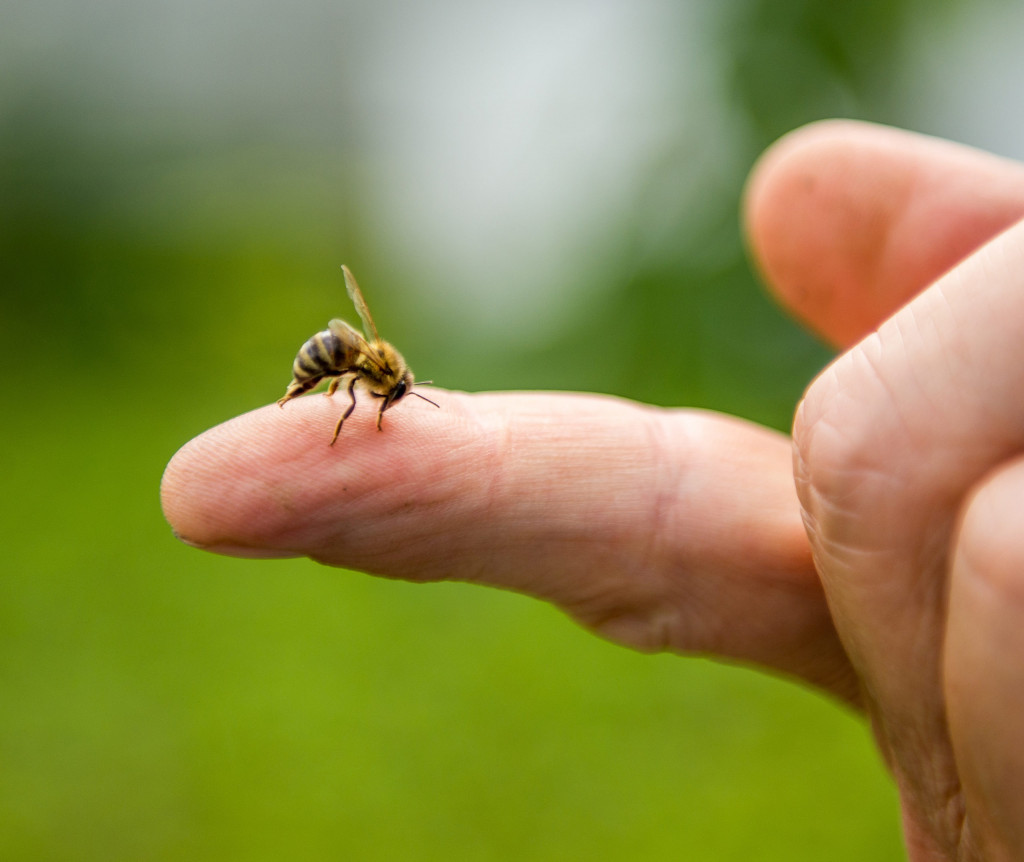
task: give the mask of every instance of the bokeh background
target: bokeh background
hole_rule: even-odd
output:
[[[860,720],[793,684],[699,659],[635,655],[590,637],[549,608],[518,596],[466,586],[390,583],[301,561],[252,562],[209,556],[176,543],[161,516],[157,492],[162,468],[178,446],[207,427],[281,396],[297,346],[331,316],[350,315],[338,266],[347,262],[359,277],[380,325],[422,375],[460,389],[543,388],[604,391],[659,404],[709,406],[785,429],[796,398],[829,354],[770,305],[745,259],[737,216],[744,177],[759,152],[783,132],[819,117],[852,116],[910,127],[1024,158],[1020,5],[996,0],[679,0],[527,0],[517,3],[375,0],[6,0],[0,7],[0,350],[5,405],[0,430],[0,858],[15,860],[453,860],[894,860],[903,858],[894,794]]]

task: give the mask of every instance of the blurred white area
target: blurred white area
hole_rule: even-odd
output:
[[[694,4],[626,1],[548,3],[540,0],[498,6],[458,1],[415,8],[399,25],[376,29],[377,39],[361,46],[359,65],[367,71],[356,112],[376,159],[365,199],[374,201],[377,233],[395,243],[397,252],[414,258],[442,276],[448,313],[472,324],[477,334],[488,339],[540,339],[560,329],[566,316],[577,313],[600,268],[608,262],[610,238],[636,204],[653,161],[688,137],[693,148],[692,207],[706,171],[729,151],[714,113],[725,116],[726,106],[709,85],[708,35]]]
[[[21,109],[44,91],[62,91],[81,134],[116,146],[191,141],[200,159],[205,148],[252,146],[293,147],[305,184],[334,183],[340,163],[365,205],[364,218],[394,273],[423,273],[433,311],[476,338],[526,343],[554,337],[594,290],[629,217],[635,222],[634,253],[684,240],[702,217],[702,201],[737,168],[731,105],[724,90],[715,5],[694,0],[531,0],[502,4],[447,0],[428,3],[309,0],[275,3],[268,0],[7,0],[0,25],[0,115]],[[911,125],[1009,154],[1024,155],[1024,112],[1020,112],[1022,6],[977,2],[950,21],[920,20],[910,38],[910,62],[894,93],[894,104],[913,103]],[[663,187],[650,189],[653,164],[675,165]]]
[[[577,311],[609,257],[611,233],[635,207],[653,161],[687,148],[692,170],[659,195],[677,225],[682,212],[699,221],[702,189],[728,168],[727,103],[711,72],[711,39],[700,3],[659,0],[525,0],[514,5],[445,0],[427,3],[296,0],[288,4],[234,0],[92,0],[54,0],[47,4],[23,2],[8,9],[0,43],[0,111],[44,86],[65,90],[92,140],[198,141],[198,147],[236,138],[241,126],[255,145],[282,144],[344,159],[367,210],[362,215],[396,272],[425,272],[435,313],[480,339],[544,340]]]

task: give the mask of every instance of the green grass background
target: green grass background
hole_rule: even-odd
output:
[[[58,84],[28,81],[0,117],[0,248],[5,294],[0,333],[3,385],[0,613],[0,858],[16,860],[272,860],[281,859],[498,860],[894,860],[902,857],[895,795],[861,720],[790,682],[696,658],[638,655],[594,639],[547,606],[510,594],[458,584],[412,586],[297,561],[261,562],[214,557],[178,544],[163,520],[157,499],[161,471],[175,449],[204,428],[280,397],[297,344],[343,305],[338,263],[349,262],[370,294],[377,320],[420,372],[453,389],[556,388],[606,391],[651,402],[712,407],[785,429],[799,393],[829,354],[769,304],[745,261],[737,214],[743,177],[759,150],[801,121],[842,113],[899,122],[885,86],[916,8],[912,3],[792,2],[723,5],[721,80],[739,114],[736,168],[685,235],[663,225],[666,241],[652,245],[635,227],[650,200],[643,189],[601,261],[601,287],[554,339],[513,355],[493,351],[430,314],[430,293],[441,276],[386,257],[381,230],[360,221],[360,199],[330,146],[282,147],[229,136],[157,141],[88,133]],[[651,166],[650,190],[686,159]]]

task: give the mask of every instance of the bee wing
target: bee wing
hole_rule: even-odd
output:
[[[331,319],[328,324],[329,331],[336,336],[346,348],[351,351],[367,352],[368,345],[364,337],[353,327],[342,319]]]
[[[347,266],[342,265],[343,272],[347,291],[354,304],[363,325],[367,338],[372,341],[380,341],[379,336],[368,307],[355,279]]]
[[[384,366],[367,341],[355,328],[343,320],[339,319],[331,319],[328,324],[329,331],[336,336],[349,351],[357,352],[368,359],[382,371],[386,370]]]

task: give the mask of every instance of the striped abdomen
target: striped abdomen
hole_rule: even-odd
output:
[[[337,376],[351,369],[358,357],[358,351],[347,345],[332,331],[325,330],[315,334],[303,344],[297,355],[292,367],[293,381],[286,393],[285,398],[291,398],[313,389],[324,377]]]

